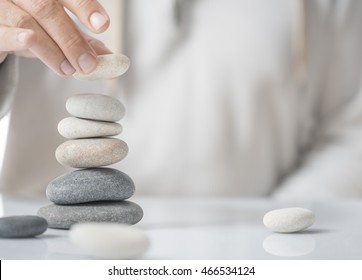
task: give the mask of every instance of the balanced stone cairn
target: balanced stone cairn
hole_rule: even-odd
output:
[[[125,113],[125,108],[119,100],[107,95],[97,94],[79,94],[69,98],[66,103],[66,109],[72,116],[61,120],[58,126],[59,133],[64,137],[70,139],[59,146],[55,153],[57,161],[62,165],[79,169],[68,173],[64,174],[50,182],[46,191],[47,198],[54,203],[38,209],[38,215],[46,219],[50,228],[56,228],[69,229],[73,224],[90,222],[132,224],[139,222],[143,216],[143,209],[135,203],[126,200],[134,194],[135,186],[131,178],[119,170],[104,167],[118,162],[125,158],[128,152],[128,145],[120,139],[109,137],[121,134],[122,126],[116,122],[121,120]]]

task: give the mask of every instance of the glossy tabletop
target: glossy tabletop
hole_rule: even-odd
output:
[[[148,259],[288,259],[362,259],[362,201],[306,202],[280,202],[264,199],[214,198],[178,198],[156,197],[133,197],[131,200],[139,204],[144,210],[144,218],[136,227],[143,229],[150,239],[151,246],[143,258]],[[21,239],[0,239],[0,259],[90,259],[70,243],[67,230],[48,229],[44,234],[35,238]],[[262,219],[264,214],[270,210],[285,207],[305,207],[315,212],[316,216],[316,222],[311,228],[301,233],[287,234],[272,233],[263,226]],[[1,196],[0,203],[0,215],[4,216],[24,214],[35,214],[40,207],[50,203],[46,200],[32,200]]]

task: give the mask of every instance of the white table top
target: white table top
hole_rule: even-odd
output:
[[[265,199],[211,198],[177,198],[135,197],[130,199],[143,207],[145,215],[143,219],[136,227],[143,229],[151,240],[151,247],[144,256],[144,259],[290,259],[362,259],[362,201],[310,202],[302,203],[278,202]],[[70,243],[67,230],[48,229],[44,234],[36,238],[22,239],[0,239],[0,259],[90,259]],[[263,226],[262,221],[263,216],[267,211],[284,207],[307,207],[316,213],[316,223],[308,230],[300,233],[288,234],[282,234],[272,233]],[[35,214],[38,208],[49,203],[45,200],[21,200],[3,196],[0,200],[0,215]]]

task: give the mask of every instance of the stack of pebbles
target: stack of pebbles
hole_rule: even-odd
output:
[[[64,137],[70,139],[59,146],[56,151],[56,158],[62,165],[78,169],[57,178],[50,182],[46,190],[47,198],[54,203],[38,210],[38,215],[46,219],[50,228],[56,228],[69,229],[73,224],[90,222],[134,224],[140,221],[144,215],[141,207],[135,203],[126,200],[134,194],[135,188],[133,181],[129,176],[118,170],[104,167],[118,162],[125,158],[128,152],[128,146],[123,140],[109,137],[121,134],[122,128],[117,121],[121,120],[125,113],[124,106],[119,100],[109,96],[100,94],[79,94],[69,98],[66,103],[66,110],[73,116],[61,120],[58,126],[59,133]],[[104,65],[100,64],[101,71],[104,75]]]

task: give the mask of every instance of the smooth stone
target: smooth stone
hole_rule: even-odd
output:
[[[122,127],[119,123],[99,121],[90,120],[73,117],[69,117],[60,121],[58,125],[58,131],[63,137],[71,139],[82,138],[102,137],[119,135],[122,131]]]
[[[88,74],[84,74],[77,72],[73,74],[73,77],[79,80],[85,80],[89,81],[101,79],[111,79],[123,75],[128,69],[130,65],[130,59],[126,56],[122,54],[107,54],[105,55],[100,55],[96,58],[98,58],[98,64],[94,71]]]
[[[55,155],[58,162],[65,166],[76,168],[87,168],[105,166],[113,164],[118,162],[125,158],[128,152],[128,147],[126,143],[120,139],[110,138],[93,138],[91,139],[85,139],[69,140],[61,144],[56,150]]]
[[[47,220],[50,228],[57,228],[68,229],[73,225],[78,223],[95,222],[106,222],[126,224],[136,224],[143,218],[143,210],[138,204],[128,201],[110,201],[108,202],[92,202],[80,204],[66,205],[59,205],[53,204],[40,208],[37,214]]]
[[[110,223],[86,223],[82,224],[78,224],[71,227],[69,236],[74,245],[78,247],[88,255],[96,258],[109,259],[138,259],[149,247],[150,242],[145,233],[139,229],[127,225]]]
[[[23,215],[19,216],[9,216],[0,218],[0,238],[22,238],[33,237],[39,235],[43,233],[47,230],[48,226],[47,221],[43,218],[37,216],[27,215]]]
[[[125,114],[125,108],[123,104],[117,99],[113,97],[107,95],[99,94],[89,94],[86,93],[74,95],[67,99],[66,104],[66,110],[72,115],[76,117],[81,118],[102,121],[115,122],[121,120]]]
[[[62,175],[52,181],[48,186],[46,192],[47,198],[51,201],[57,204],[73,204],[96,201],[101,201],[124,200],[129,198],[135,193],[135,185],[131,178],[126,174],[118,170],[109,168],[91,168],[78,170]]]
[[[265,214],[263,218],[263,222],[266,227],[271,230],[276,232],[285,233],[289,233],[296,232],[304,230],[308,228],[313,224],[315,220],[315,216],[313,212],[307,209],[303,208],[283,208],[279,209],[273,210]]]

